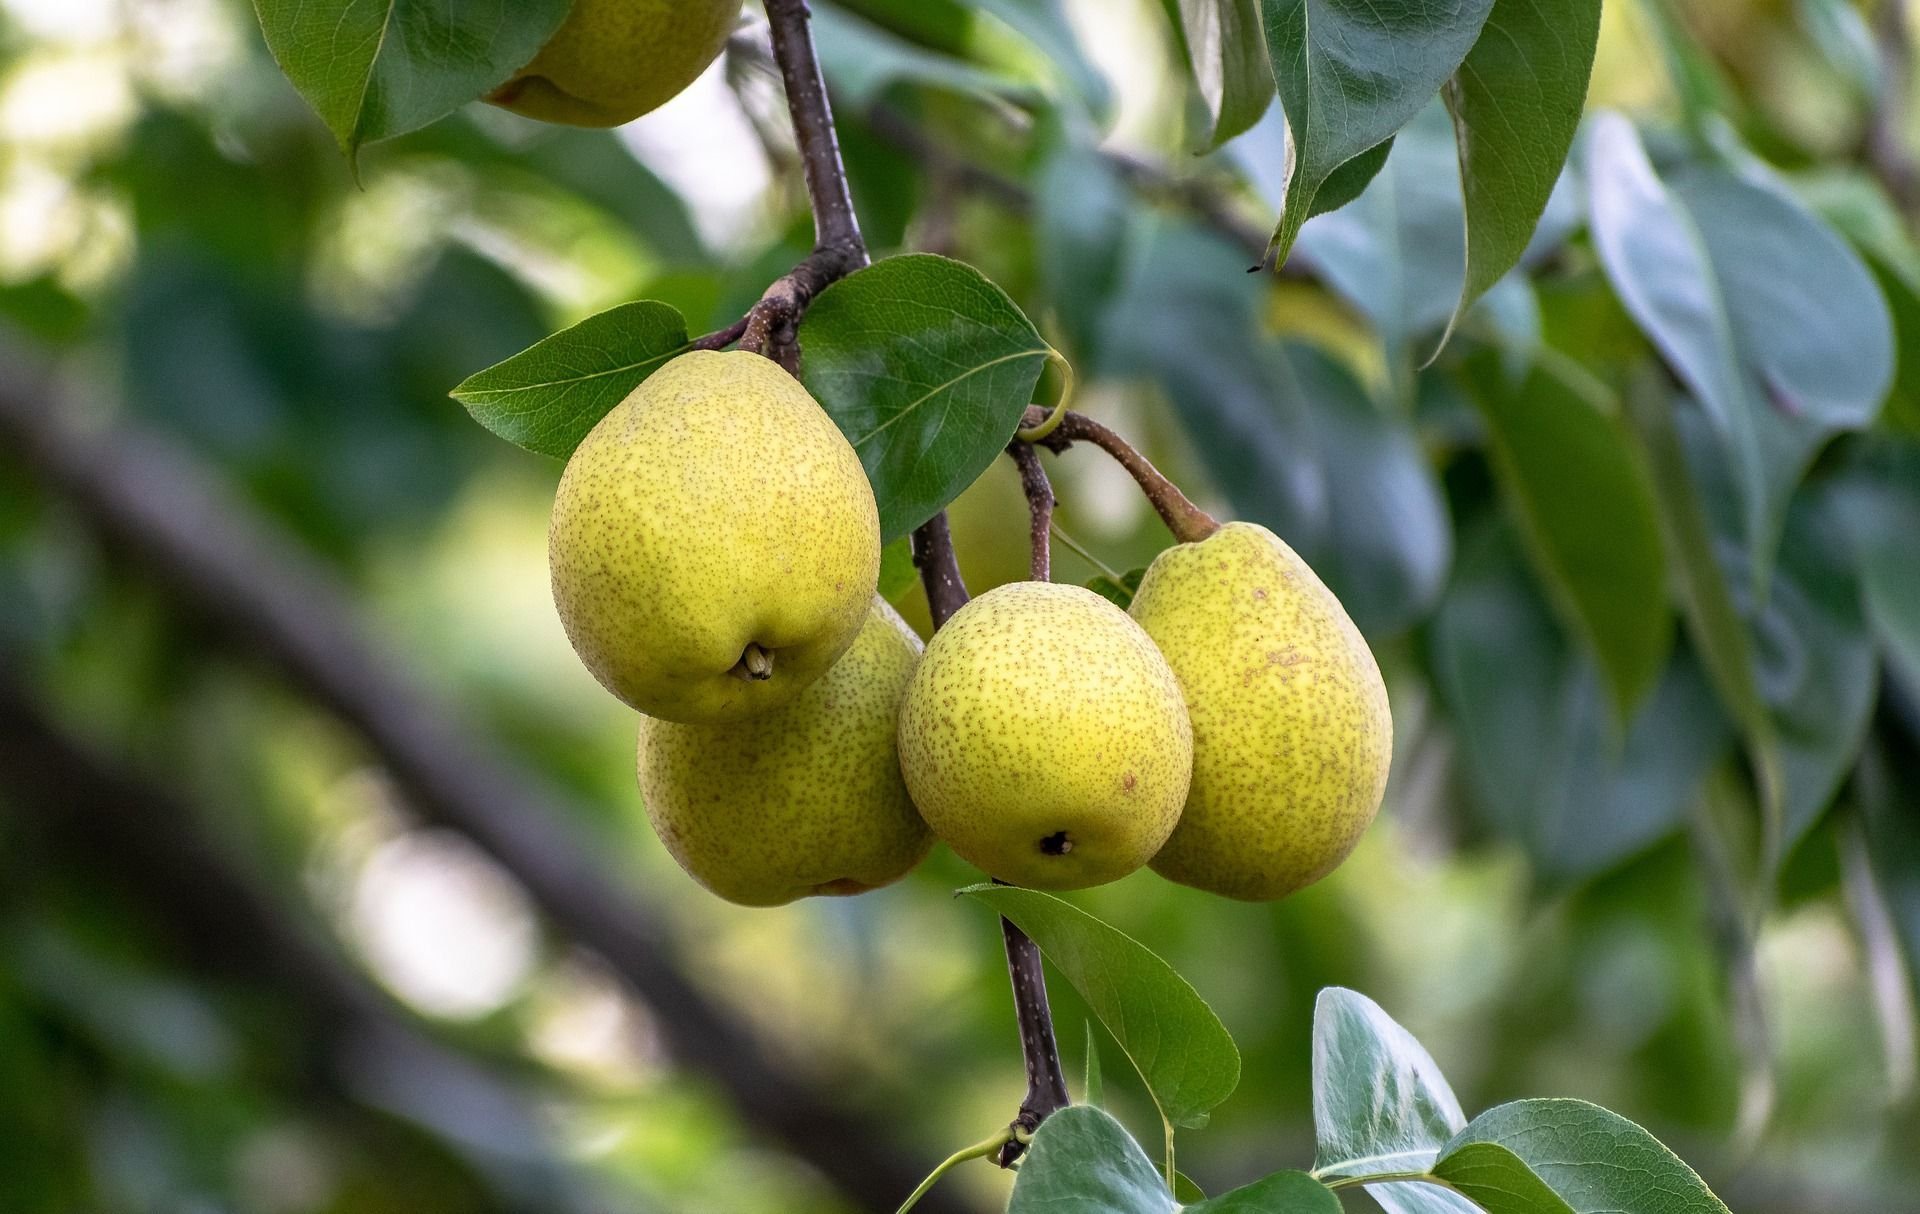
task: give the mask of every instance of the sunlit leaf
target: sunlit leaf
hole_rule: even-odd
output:
[[[1447,1147],[1435,1172],[1449,1179],[1460,1178],[1490,1196],[1506,1189],[1510,1198],[1538,1195],[1502,1156],[1477,1149],[1483,1143],[1503,1148],[1574,1214],[1728,1214],[1727,1208],[1688,1166],[1638,1125],[1603,1108],[1578,1100],[1517,1100],[1476,1117]],[[1507,1200],[1488,1208],[1495,1214],[1513,1214],[1537,1209],[1546,1214],[1554,1207],[1539,1205],[1521,1206]]]
[[[1440,1068],[1420,1043],[1370,999],[1354,991],[1336,987],[1322,990],[1316,1002],[1313,1025],[1313,1100],[1316,1141],[1314,1175],[1326,1179],[1423,1172],[1434,1163],[1440,1149],[1467,1121]]]
[[[1005,916],[1029,935],[1055,969],[1078,991],[1139,1072],[1166,1121],[1174,1125],[1191,1126],[1204,1123],[1208,1111],[1228,1097],[1238,1082],[1240,1062],[1237,1048],[1214,1012],[1171,966],[1130,937],[1059,898],[1038,891],[999,885],[976,885],[960,891]]]
[[[528,349],[465,380],[451,392],[479,422],[494,433],[529,450],[565,460],[597,422],[654,371],[689,348],[685,321],[675,308],[652,300],[619,305],[548,337]]]

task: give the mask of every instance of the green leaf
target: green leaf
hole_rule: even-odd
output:
[[[1672,637],[1672,617],[1665,595],[1665,567],[1655,498],[1647,472],[1635,456],[1604,387],[1564,360],[1540,357],[1523,379],[1510,378],[1495,352],[1477,354],[1468,367],[1476,401],[1487,424],[1492,455],[1509,500],[1516,506],[1536,567],[1572,629],[1588,643],[1606,677],[1615,709],[1624,720],[1658,679]]]
[[[1198,142],[1202,151],[1212,149],[1250,128],[1264,113],[1274,97],[1275,85],[1263,38],[1259,0],[1178,0],[1178,11],[1190,66],[1210,119],[1210,128]]]
[[[451,0],[254,0],[267,45],[289,79],[313,107],[350,158],[364,144],[415,130],[488,93],[530,62],[567,15],[571,0],[483,0],[479,3],[455,3]]]
[[[1369,320],[1387,347],[1390,363],[1404,363],[1416,338],[1444,324],[1460,299],[1465,243],[1458,159],[1443,108],[1435,104],[1422,112],[1396,139],[1382,169],[1354,204],[1338,212],[1317,217],[1300,233],[1296,255]]]
[[[1502,526],[1476,534],[1464,551],[1430,631],[1434,682],[1456,728],[1470,805],[1495,831],[1524,845],[1542,877],[1561,882],[1596,874],[1677,831],[1683,823],[1705,776],[1732,738],[1692,652],[1680,649],[1652,693],[1622,729],[1609,707],[1602,678],[1590,659],[1567,639],[1527,570],[1516,539]]]
[[[836,102],[855,110],[864,109],[882,100],[897,85],[921,85],[969,96],[998,97],[1024,104],[1039,103],[1043,95],[1032,83],[961,59],[928,51],[860,17],[834,6],[820,5],[813,9],[812,20],[818,54],[826,78],[834,86]]]
[[[1094,1022],[1090,1020],[1085,1023],[1086,1035],[1086,1049],[1082,1103],[1098,1107],[1104,1105],[1104,1084],[1102,1067]]]
[[[1276,266],[1284,261],[1326,181],[1341,165],[1377,147],[1410,121],[1460,65],[1478,37],[1494,0],[1263,0],[1267,44],[1292,138],[1293,158],[1285,204],[1265,260]]]
[[[810,306],[800,330],[803,382],[849,438],[873,483],[884,539],[904,535],[942,509],[983,472],[1011,440],[1047,360],[1057,356],[1007,294],[970,266],[937,255],[913,254],[885,259],[829,287]]]
[[[969,887],[959,892],[982,902],[1020,927],[1081,996],[1138,1070],[1164,1119],[1172,1126],[1203,1125],[1208,1112],[1234,1091],[1240,1072],[1240,1055],[1225,1027],[1189,983],[1160,958],[1128,936],[1059,898],[1034,890],[989,884]]]
[[[918,570],[914,564],[909,539],[903,536],[886,544],[883,548],[880,572],[878,582],[878,594],[890,601],[904,593],[918,581]]]
[[[1214,1198],[1186,1206],[1186,1214],[1340,1214],[1342,1207],[1338,1197],[1310,1174],[1298,1171],[1281,1171]]]
[[[1117,579],[1102,573],[1084,584],[1086,588],[1094,591],[1123,609],[1129,607],[1141,581],[1144,577],[1145,567],[1140,567],[1127,572]]]
[[[1158,1171],[1141,1148],[1114,1118],[1093,1106],[1075,1105],[1055,1112],[1040,1125],[1016,1175],[1006,1214],[1177,1214],[1179,1208]]]
[[[1502,1174],[1517,1180],[1498,1157],[1476,1148],[1483,1143],[1505,1148],[1575,1214],[1729,1214],[1692,1169],[1638,1125],[1603,1108],[1576,1099],[1517,1100],[1476,1117],[1448,1146],[1435,1172],[1444,1175],[1456,1169],[1484,1187],[1497,1185]],[[1495,1214],[1538,1208],[1547,1214],[1558,1207],[1505,1205],[1487,1207]]]
[[[1603,115],[1594,124],[1587,157],[1594,243],[1605,271],[1627,309],[1709,413],[1732,460],[1750,581],[1763,593],[1787,499],[1813,452],[1835,431],[1864,427],[1876,415],[1893,376],[1892,327],[1886,304],[1865,264],[1832,231],[1752,165],[1742,171],[1696,166],[1675,173],[1671,188],[1656,175],[1630,123],[1619,115]]]
[[[1434,1175],[1448,1183],[1488,1214],[1574,1214],[1573,1209],[1508,1148],[1492,1142],[1474,1142],[1459,1146],[1433,1168]]]
[[[530,450],[565,460],[595,424],[655,370],[690,348],[685,322],[678,310],[653,300],[624,304],[592,316],[465,380],[452,393],[480,423],[497,435]]]
[[[1920,444],[1885,440],[1856,468],[1850,469],[1837,500],[1850,532],[1867,614],[1892,676],[1920,691]]]
[[[1100,327],[1120,285],[1124,244],[1133,197],[1097,149],[1064,140],[1064,145],[1047,155],[1036,177],[1034,231],[1041,293],[1052,316],[1061,327],[1069,352],[1076,360],[1096,358],[1100,348]]]
[[[1334,170],[1315,196],[1310,218],[1342,207],[1360,197],[1385,166],[1396,141],[1391,138],[1346,162]]]
[[[1316,1144],[1313,1174],[1323,1180],[1421,1172],[1431,1166],[1443,1145],[1466,1124],[1466,1118],[1438,1065],[1417,1040],[1368,997],[1342,987],[1322,989],[1316,1001],[1313,1024],[1313,1097]]]
[[[1582,113],[1599,34],[1601,0],[1496,0],[1448,95],[1456,129],[1466,220],[1466,271],[1453,323],[1486,291],[1520,261],[1559,178]]]

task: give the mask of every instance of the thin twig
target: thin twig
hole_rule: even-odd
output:
[[[68,499],[92,527],[225,631],[228,645],[257,652],[362,738],[421,816],[468,835],[516,877],[559,929],[604,958],[654,1013],[676,1058],[709,1074],[748,1123],[808,1160],[867,1208],[888,1205],[919,1179],[892,1150],[885,1125],[838,1105],[768,1052],[735,1011],[708,998],[688,977],[661,924],[612,877],[555,790],[506,758],[498,745],[465,727],[450,710],[407,675],[408,663],[372,642],[345,587],[236,498],[218,491],[219,476],[164,440],[130,430],[83,434],[72,419],[87,415],[37,374],[18,345],[0,339],[0,452],[17,457],[48,489]]]
[[[1017,1131],[1001,1146],[994,1159],[1002,1168],[1011,1166],[1026,1150],[1026,1142],[1046,1118],[1070,1103],[1051,1015],[1040,950],[1018,926],[1003,916],[1001,924],[1028,1085],[1027,1092],[1011,1127]]]
[[[1068,410],[1055,429],[1037,443],[1057,453],[1063,452],[1077,441],[1086,441],[1106,452],[1131,475],[1178,541],[1193,542],[1206,538],[1219,528],[1219,522],[1195,504],[1136,449],[1117,433],[1083,414]],[[1048,410],[1035,406],[1028,409],[1024,417],[1025,426],[1037,426],[1048,416]]]
[[[750,319],[750,314],[742,317],[724,328],[705,335],[689,343],[693,349],[716,351],[721,350],[739,340],[747,329]]]
[[[1050,542],[1055,499],[1047,474],[1031,444],[1017,440],[1009,444],[1008,450],[1020,472],[1022,488],[1028,502],[1030,517],[1030,578],[1035,582],[1051,581]]]

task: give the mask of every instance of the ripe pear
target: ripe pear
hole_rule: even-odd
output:
[[[1191,763],[1191,735],[1179,684],[1148,636],[1119,608],[1090,591],[1073,586],[1026,582],[997,587],[964,606],[934,635],[907,692],[900,719],[899,758],[908,789],[928,824],[957,854],[997,879],[1038,889],[1075,889],[1113,881],[1144,865],[1172,832],[1187,792]]]
[[[660,106],[687,87],[719,54],[736,22],[742,0],[574,0],[570,12],[533,61],[486,99],[494,104],[542,121],[588,127],[616,127]]]
[[[1370,649],[1336,598],[1298,555],[1274,533],[1253,523],[1228,523],[1206,539],[1169,548],[1149,566],[1129,612],[1155,641],[1182,684],[1193,731],[1193,779],[1179,824],[1151,867],[1172,881],[1242,900],[1276,900],[1325,876],[1348,855],[1380,807],[1391,761],[1392,725],[1385,685]]]
[[[832,668],[785,707],[748,721],[690,725],[643,718],[639,729],[638,776],[648,815],[670,853],[690,875],[720,897],[747,906],[775,906],[812,894],[855,894],[890,883],[912,869],[929,851],[933,837],[908,797],[895,756],[898,708],[922,649],[919,639],[891,607],[876,596],[854,643]]]
[[[649,716],[683,722],[736,720],[780,707],[828,670],[861,628],[877,583],[881,543],[875,499],[858,457],[832,421],[796,380],[772,362],[753,353],[693,351],[674,359],[644,381],[596,425],[571,456],[558,487],[548,537],[554,600],[573,646],[591,672],[620,699]]]

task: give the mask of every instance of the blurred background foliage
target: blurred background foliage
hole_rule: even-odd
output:
[[[1872,336],[1806,250],[1845,238],[1891,310],[1897,370],[1883,409],[1780,442],[1768,483],[1782,537],[1762,586],[1719,447],[1608,284],[1581,181],[1589,128],[1528,258],[1428,366],[1459,286],[1461,201],[1444,116],[1416,122],[1361,200],[1311,223],[1282,276],[1251,276],[1283,179],[1281,114],[1205,157],[1176,25],[1154,0],[820,0],[815,17],[861,218],[875,251],[936,250],[973,262],[1016,297],[1079,368],[1082,408],[1133,437],[1210,508],[1274,525],[1338,590],[1380,654],[1394,696],[1398,754],[1385,812],[1355,858],[1321,885],[1274,906],[1228,904],[1142,874],[1075,899],[1164,954],[1214,1004],[1247,1053],[1241,1090],[1183,1145],[1182,1169],[1216,1189],[1310,1157],[1308,1019],[1315,990],[1336,982],[1368,992],[1431,1047],[1470,1109],[1523,1095],[1587,1096],[1648,1125],[1742,1212],[1920,1211],[1913,962],[1920,932],[1920,344],[1912,51],[1920,19],[1896,0],[1611,0],[1589,104],[1632,114],[1654,164],[1721,258],[1731,305],[1789,296],[1742,331],[1763,364],[1823,316]],[[506,762],[548,784],[697,987],[742,1018],[817,1099],[874,1113],[886,1133],[865,1145],[911,1174],[1009,1117],[1023,1080],[992,919],[944,895],[974,876],[944,850],[902,885],[857,899],[742,911],[697,890],[647,833],[631,776],[632,723],[571,658],[547,595],[543,527],[558,466],[486,436],[445,394],[454,383],[566,324],[631,297],[668,300],[699,330],[723,327],[805,250],[811,232],[763,32],[751,27],[687,95],[615,134],[544,128],[480,107],[362,154],[359,182],[271,61],[241,0],[0,1],[0,305],[9,362],[54,367],[74,423],[140,437],[168,477],[218,489],[223,511],[305,550],[351,598],[353,620]],[[19,442],[0,450],[0,1201],[10,1211],[837,1210],[868,1207],[701,1057],[669,1049],[660,1014],[472,838],[422,819],[361,735],[128,537],[106,533]],[[1052,463],[1062,504],[1057,577],[1142,566],[1169,538],[1118,468],[1079,451]],[[1003,460],[951,512],[973,589],[1023,576],[1026,519],[1015,476]],[[1702,148],[1761,172],[1807,229],[1797,243],[1716,193]],[[1781,360],[1769,382],[1783,429],[1830,420],[1793,389],[1846,381],[1848,367]],[[1739,746],[1760,720],[1778,745],[1780,880],[1766,880],[1764,789]],[[984,1166],[953,1181],[949,1208],[992,1208],[1006,1180]],[[1716,628],[1678,625],[1703,580],[1733,591]],[[1053,992],[1070,1069],[1087,1049],[1073,992]],[[1729,703],[1726,662],[1750,663],[1756,709]],[[1152,1124],[1113,1058],[1105,1070],[1120,1111]],[[142,492],[141,463],[110,474]]]

